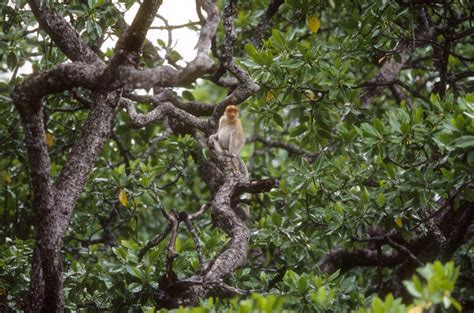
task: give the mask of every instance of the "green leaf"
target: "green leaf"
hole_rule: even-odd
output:
[[[282,32],[276,29],[272,29],[272,36],[270,40],[271,40],[272,46],[278,49],[283,49],[285,46],[285,40],[283,36]]]
[[[325,306],[327,301],[327,291],[325,287],[319,287],[316,292],[311,295],[312,300],[317,303],[323,306]]]
[[[423,290],[423,286],[421,280],[417,277],[419,276],[414,275],[412,278],[412,281],[414,285],[416,290],[419,292],[421,292]]]
[[[367,123],[363,123],[361,124],[361,128],[367,136],[368,135],[375,137],[378,137],[377,132],[376,134],[375,128],[371,125]]]
[[[282,223],[282,219],[281,215],[277,212],[274,212],[272,215],[272,220],[273,224],[274,224],[278,227],[280,227]]]
[[[275,113],[273,115],[273,119],[277,125],[283,128],[284,126],[283,120],[281,116],[279,114]]]
[[[11,71],[13,71],[16,66],[18,62],[16,54],[14,52],[10,52],[7,57],[7,61],[8,69]]]
[[[402,134],[407,135],[410,133],[411,127],[409,123],[402,123],[400,127],[400,129],[402,133]]]
[[[298,281],[297,284],[297,288],[299,292],[303,293],[307,291],[308,287],[308,277],[306,276],[301,276]]]
[[[143,272],[139,269],[138,268],[133,266],[127,265],[126,268],[127,272],[133,276],[141,280],[142,280],[144,276],[143,277]]]
[[[361,203],[367,203],[369,200],[370,199],[370,195],[367,189],[368,188],[363,187],[361,191],[360,198]]]
[[[421,293],[419,292],[415,286],[415,284],[411,281],[404,281],[403,283],[407,289],[410,294],[415,297],[419,298],[421,297]]]
[[[381,207],[385,204],[385,197],[384,193],[378,193],[376,196],[375,201],[378,206]]]
[[[460,137],[454,142],[454,146],[458,147],[459,148],[465,148],[474,147],[474,136],[470,135],[467,135]]]
[[[135,293],[140,292],[142,289],[142,284],[136,283],[133,283],[129,284],[128,288],[127,288],[130,292]]]
[[[451,124],[457,129],[463,131],[466,125],[466,123],[465,119],[462,114],[457,114],[456,116],[451,119]]]
[[[116,247],[112,248],[113,253],[117,256],[122,260],[126,260],[127,252],[121,247]]]
[[[440,168],[440,172],[441,170],[442,175],[451,180],[454,178],[453,174],[449,171],[443,167],[444,168]]]
[[[462,306],[456,299],[452,298],[450,299],[452,304],[457,311],[460,312],[462,311]]]
[[[309,129],[304,125],[302,124],[298,126],[290,131],[290,136],[292,137],[296,137],[306,132]]]
[[[376,297],[373,299],[372,306],[373,313],[386,313],[385,310],[383,303],[381,299],[377,297]]]
[[[417,107],[419,108],[416,108],[413,120],[415,122],[413,123],[418,123],[422,121],[423,117],[423,109],[421,107]]]
[[[377,132],[381,135],[384,133],[384,127],[380,119],[376,118],[375,120],[374,118],[374,126]]]
[[[263,66],[264,64],[265,66],[265,61],[264,59],[252,44],[248,43],[245,46],[245,50],[252,60],[256,63]]]

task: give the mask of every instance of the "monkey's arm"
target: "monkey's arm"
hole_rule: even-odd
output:
[[[222,154],[222,150],[223,150],[218,141],[218,133],[214,134],[209,137],[209,144],[218,154]]]

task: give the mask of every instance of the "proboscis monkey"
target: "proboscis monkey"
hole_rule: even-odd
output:
[[[226,107],[225,112],[219,120],[219,128],[217,134],[211,135],[208,139],[213,143],[215,151],[221,154],[223,150],[227,150],[229,153],[238,157],[241,164],[243,174],[248,178],[248,172],[246,167],[239,155],[245,143],[245,136],[242,124],[239,118],[239,109],[234,105],[230,105]]]

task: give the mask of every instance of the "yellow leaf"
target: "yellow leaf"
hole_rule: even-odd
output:
[[[400,218],[396,218],[395,220],[395,224],[396,223],[398,227],[402,227],[403,223],[402,218],[398,217]]]
[[[3,181],[7,184],[11,183],[11,177],[8,171],[6,170],[5,169],[2,173],[3,179]]]
[[[266,101],[270,101],[273,100],[274,96],[271,90],[267,91],[265,98]]]
[[[379,64],[381,64],[386,57],[387,56],[382,56],[384,57],[381,57],[378,61]]]
[[[48,147],[51,148],[54,143],[54,136],[50,133],[46,133],[45,136],[45,141]]]
[[[120,190],[119,196],[119,200],[120,202],[123,206],[127,206],[128,202],[127,195],[125,191],[124,190]]]
[[[176,238],[175,246],[175,250],[178,254],[179,253],[182,251],[182,243],[179,237]]]
[[[310,16],[308,19],[307,24],[311,32],[315,33],[319,30],[320,22],[316,16]]]
[[[423,306],[421,305],[418,305],[414,306],[408,309],[408,313],[422,313],[423,311]]]

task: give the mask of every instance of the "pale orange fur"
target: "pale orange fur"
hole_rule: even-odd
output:
[[[221,117],[219,122],[218,139],[220,146],[224,149],[235,155],[239,154],[245,143],[245,136],[241,121],[238,117],[238,113],[234,106],[228,106],[225,114]],[[232,110],[234,111],[232,116]]]
[[[239,112],[237,107],[233,105],[229,105],[219,121],[219,128],[217,134],[212,135],[209,139],[213,141],[215,149],[218,153],[222,153],[222,150],[226,150],[230,153],[238,157],[245,143],[245,135],[243,127],[240,119],[239,118]],[[248,176],[247,170],[245,164],[241,161],[244,173]]]

